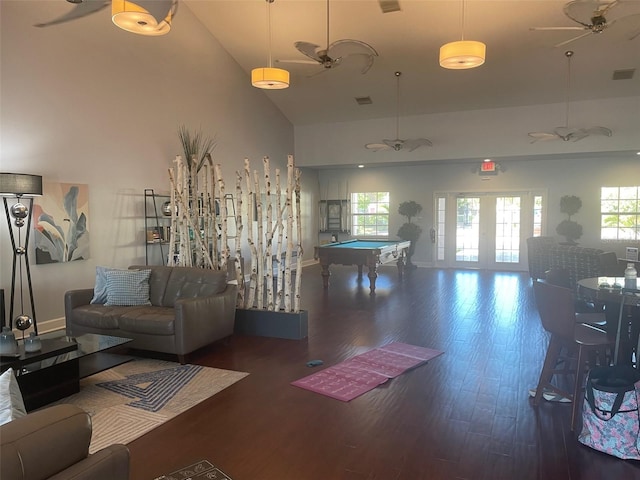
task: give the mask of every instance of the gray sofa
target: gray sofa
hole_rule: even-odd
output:
[[[129,450],[125,445],[115,444],[104,448],[90,455],[89,448],[92,432],[90,416],[80,408],[67,404],[62,404],[43,409],[18,418],[0,426],[0,478],[8,480],[61,480],[65,479],[82,480],[129,480]]]
[[[85,333],[101,334],[134,339],[128,346],[137,349],[178,355],[179,362],[185,363],[185,355],[232,334],[234,330],[237,290],[235,285],[227,284],[227,272],[191,267],[143,266],[130,266],[129,269],[151,269],[149,281],[149,298],[151,305],[131,306],[112,306],[90,303],[93,297],[93,289],[73,290],[65,293],[66,333],[70,336],[78,336]]]

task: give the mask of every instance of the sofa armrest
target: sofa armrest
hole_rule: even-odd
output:
[[[89,305],[93,297],[94,291],[93,289],[79,289],[77,290],[71,290],[66,292],[64,297],[65,309],[66,314],[72,310],[72,309],[82,305]]]
[[[196,349],[231,335],[234,330],[235,315],[237,296],[237,285],[228,284],[224,292],[212,296],[178,299],[175,303],[175,324],[176,346],[178,355],[186,354]]]
[[[128,480],[130,473],[129,449],[125,445],[119,444],[115,444],[104,448],[68,468],[63,472],[50,478],[49,480]]]
[[[90,417],[85,411],[73,405],[61,404],[34,412],[0,426],[0,477],[17,480],[27,480],[48,478],[87,458],[92,431]]]

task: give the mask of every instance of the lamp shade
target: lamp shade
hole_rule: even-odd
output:
[[[38,175],[7,173],[0,173],[0,196],[16,196],[20,195],[33,196],[38,196],[42,195],[42,176]]]
[[[290,75],[288,71],[283,69],[268,67],[258,68],[253,69],[251,74],[252,86],[263,89],[284,89],[289,87]]]
[[[149,36],[158,36],[167,34],[170,31],[173,13],[173,0],[138,0],[134,1],[122,0],[112,0],[112,20],[115,25],[127,31],[138,34]]]
[[[486,52],[486,46],[483,42],[462,40],[445,44],[440,49],[439,63],[443,68],[452,69],[468,69],[477,67],[481,65],[485,62]]]

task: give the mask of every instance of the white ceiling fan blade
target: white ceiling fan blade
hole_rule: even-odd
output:
[[[559,43],[553,46],[556,47],[560,47],[568,44],[578,40],[582,38],[592,34],[592,33],[593,32],[589,31],[588,32],[568,40]]]
[[[373,55],[358,53],[354,54],[350,54],[343,57],[337,57],[333,59],[334,63],[339,64],[344,60],[350,58],[356,57],[360,58],[364,60],[364,64],[361,70],[361,74],[366,74],[372,66],[375,58]]]
[[[592,135],[602,135],[611,137],[612,135],[612,131],[608,128],[600,126],[597,126],[586,129],[583,129],[587,134]]]
[[[361,41],[349,39],[341,39],[343,40],[338,40],[330,44],[326,54],[332,57],[342,57],[355,54],[362,54],[378,56],[377,51],[370,45]]]
[[[556,133],[544,132],[531,132],[527,134],[532,138],[531,144],[540,141],[546,141],[548,140],[560,138]]]
[[[530,27],[531,32],[532,31],[558,31],[577,30],[581,31],[586,30],[590,30],[589,28],[585,27],[584,27],[562,26],[564,27]]]
[[[589,136],[589,134],[586,130],[582,129],[579,129],[574,132],[569,134],[565,137],[561,137],[566,141],[571,141],[576,142],[585,138]]]
[[[280,63],[299,64],[314,65],[318,65],[319,63],[318,61],[310,60],[306,60],[286,59],[281,59],[283,60],[277,59],[276,58],[275,63]]]
[[[375,152],[383,150],[389,150],[393,148],[388,145],[383,143],[370,143],[365,145],[365,149],[366,148]]]
[[[403,144],[403,148],[411,152],[415,150],[420,147],[426,146],[427,147],[432,147],[432,142],[425,138],[418,138],[416,139],[409,139],[405,140]]]
[[[304,55],[314,60],[318,63],[322,63],[322,59],[320,57],[318,53],[319,46],[308,42],[299,41],[294,43],[294,47],[298,50]]]
[[[111,0],[85,0],[81,3],[75,4],[71,10],[59,17],[47,22],[36,24],[33,26],[40,27],[46,27],[67,22],[73,20],[84,17],[97,12],[111,5]]]

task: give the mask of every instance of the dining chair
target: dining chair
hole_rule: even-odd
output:
[[[606,332],[594,326],[576,321],[575,302],[574,292],[570,289],[544,281],[536,280],[533,284],[535,300],[543,328],[551,334],[545,358],[533,401],[534,406],[539,404],[544,392],[550,391],[572,401],[571,430],[574,431],[580,404],[580,396],[585,376],[587,372],[587,359],[591,358],[591,363],[597,358],[596,354],[608,349],[614,343],[608,339]],[[554,375],[573,375],[572,393],[553,383]],[[563,347],[570,352],[575,352],[575,359],[569,359],[562,356]],[[557,368],[561,363],[563,368]]]

